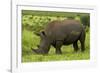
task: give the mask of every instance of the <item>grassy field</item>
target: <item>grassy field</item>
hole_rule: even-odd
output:
[[[39,45],[40,37],[35,34],[40,31],[41,31],[48,22],[55,20],[60,19],[60,20],[67,19],[67,17],[72,17],[74,14],[74,18],[79,20],[81,19],[77,16],[76,16],[78,13],[60,13],[54,12],[56,13],[52,12],[54,13],[47,12],[49,13],[45,12],[47,13],[43,12],[31,11],[22,11],[22,30],[23,28],[22,33],[22,62],[42,62],[47,61],[45,62],[50,61],[62,61],[66,60],[64,61],[71,60],[86,60],[90,59],[90,32],[88,27],[88,32],[87,30],[86,35],[85,48],[86,48],[85,52],[77,51],[79,52],[75,53],[72,45],[63,46],[61,49],[62,49],[62,54],[60,55],[55,54],[55,48],[54,48],[51,46],[50,50],[48,54],[49,55],[40,55],[36,54],[33,52],[32,52],[31,48],[37,48],[38,43]],[[81,15],[85,15],[84,13],[79,13]],[[79,46],[80,48],[80,44],[78,41]],[[87,15],[89,14],[85,14]],[[61,16],[58,16],[59,15]]]
[[[25,41],[22,41],[25,43],[22,45],[26,45],[22,47],[25,48],[21,50],[23,50],[22,55],[22,62],[32,62],[47,61],[58,61],[62,60],[60,61],[65,60],[83,60],[90,59],[90,38],[89,40],[90,36],[90,34],[91,33],[87,32],[86,37],[86,43],[85,41],[86,47],[85,45],[86,49],[84,53],[83,53],[80,51],[79,50],[76,54],[74,51],[72,45],[66,46],[64,46],[61,48],[63,53],[61,54],[63,55],[56,55],[55,52],[55,48],[52,47],[52,45],[48,55],[38,55],[32,52],[31,47],[34,47],[35,48],[39,43],[40,38],[32,33],[32,32],[26,30],[22,31],[24,32],[23,35],[23,39],[25,39]],[[24,42],[27,41],[26,43]]]

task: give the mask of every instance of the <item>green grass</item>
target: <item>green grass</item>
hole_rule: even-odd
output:
[[[86,49],[85,52],[78,51],[76,54],[74,51],[72,45],[66,46],[64,46],[60,49],[62,49],[62,54],[60,55],[55,54],[55,48],[54,48],[51,46],[50,50],[48,54],[49,55],[38,55],[32,52],[31,47],[35,48],[39,43],[40,38],[31,32],[27,30],[24,30],[23,33],[22,39],[23,37],[22,42],[23,40],[22,47],[23,47],[22,50],[22,62],[37,62],[52,61],[57,61],[72,60],[86,60],[90,59],[90,34],[88,31],[86,34],[86,39],[85,43],[86,47],[85,45]]]

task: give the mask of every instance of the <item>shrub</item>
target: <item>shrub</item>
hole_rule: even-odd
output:
[[[81,23],[85,26],[88,26],[89,28],[90,24],[90,16],[88,15],[83,15],[79,18],[81,19]]]

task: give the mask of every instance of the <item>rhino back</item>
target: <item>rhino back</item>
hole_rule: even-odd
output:
[[[59,21],[55,20],[57,21],[53,21],[49,23],[45,30],[45,32],[48,38],[52,40],[61,40],[68,39],[66,40],[71,41],[72,38],[72,42],[78,38],[81,33],[81,32],[83,28],[79,21],[73,20],[65,20],[61,21],[57,20]]]

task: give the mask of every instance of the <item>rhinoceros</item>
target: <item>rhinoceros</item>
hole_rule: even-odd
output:
[[[55,49],[56,54],[62,54],[61,47],[64,45],[68,45],[73,44],[74,51],[78,52],[77,51],[79,50],[77,42],[78,42],[79,39],[81,45],[81,49],[82,53],[85,49],[85,34],[86,36],[84,27],[80,22],[80,21],[72,19],[66,19],[64,20],[56,20],[49,22],[47,26],[45,27],[43,31],[41,31],[39,35],[40,35],[40,44],[39,44],[37,49],[31,48],[32,50],[33,51],[38,54],[48,54],[48,53],[50,49],[51,44]]]

